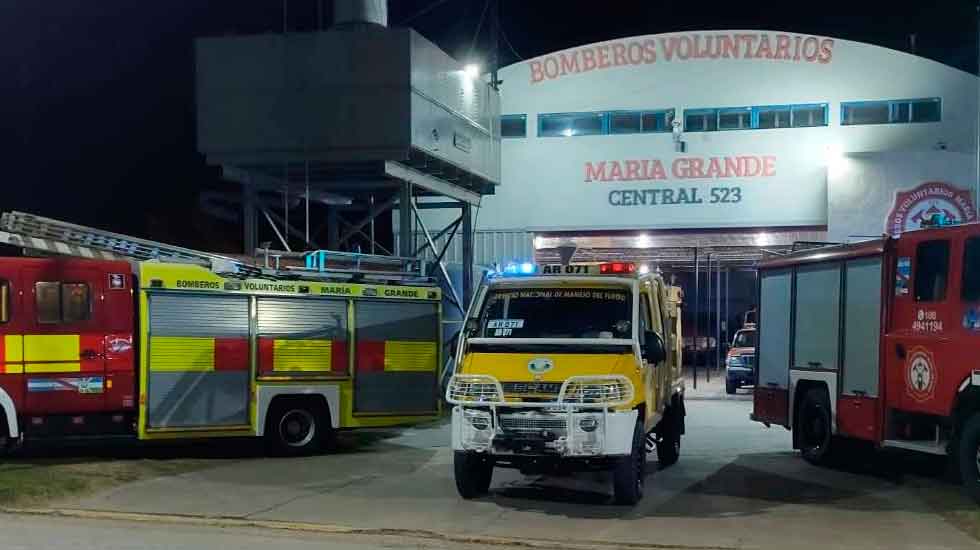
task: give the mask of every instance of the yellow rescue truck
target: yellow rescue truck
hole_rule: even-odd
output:
[[[642,498],[648,439],[655,444],[661,467],[677,462],[684,425],[683,381],[678,360],[679,294],[657,274],[638,274],[634,263],[617,262],[587,265],[518,265],[490,278],[479,289],[471,305],[456,356],[458,368],[447,387],[447,401],[452,404],[452,440],[456,486],[462,498],[473,498],[488,491],[494,467],[516,468],[527,474],[557,470],[612,470],[615,500],[622,504],[634,504]]]

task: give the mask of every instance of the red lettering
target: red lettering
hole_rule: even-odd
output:
[[[755,42],[758,36],[749,34],[740,34],[736,35],[736,39],[746,44],[745,51],[743,58],[749,59],[753,58],[752,52],[753,53]]]
[[[832,50],[834,43],[833,39],[828,38],[821,41],[820,46],[820,53],[818,57],[818,62],[822,64],[826,64],[831,62],[832,56]]]
[[[781,34],[776,36],[776,50],[774,58],[777,59],[788,59],[789,55],[788,51],[790,44],[790,37],[786,35]]]
[[[765,177],[770,177],[775,176],[775,168],[776,156],[762,156],[762,171],[761,175]]]
[[[531,83],[537,83],[543,80],[545,77],[542,70],[542,66],[540,61],[531,61],[529,66],[531,73]]]
[[[741,164],[739,162],[737,157],[725,157],[725,177],[742,177],[743,171]]]
[[[633,42],[628,44],[628,57],[629,63],[633,65],[637,65],[641,64],[644,60],[643,55],[643,48],[639,43]]]
[[[596,46],[596,50],[598,59],[597,67],[601,69],[609,68],[611,65],[609,58],[609,45],[602,45],[597,47]]]
[[[738,158],[740,162],[744,163],[744,169],[743,173],[744,177],[754,177],[759,175],[761,164],[757,156],[743,156]]]
[[[739,58],[739,52],[736,40],[735,40],[729,35],[721,35],[717,37],[718,47],[722,58]]]
[[[803,55],[806,60],[812,62],[816,60],[819,47],[817,38],[812,36],[806,38],[803,42]]]
[[[705,174],[705,177],[712,178],[718,178],[721,174],[721,169],[719,163],[719,159],[716,157],[712,157],[709,162],[708,167]]]
[[[607,181],[605,171],[606,161],[602,161],[595,164],[591,162],[586,162],[585,167],[585,182],[600,181]]]
[[[660,160],[655,159],[652,163],[651,176],[647,179],[663,180],[667,179],[666,173],[662,164]]]
[[[677,51],[677,55],[679,59],[685,60],[689,59],[692,55],[693,45],[691,38],[688,36],[681,36],[678,40]]]
[[[626,46],[622,43],[616,43],[612,45],[613,57],[613,61],[614,65],[619,66],[627,64],[626,55]]]
[[[640,165],[639,161],[633,160],[626,160],[626,169],[625,180],[629,181],[633,181],[637,180],[642,179],[640,175]]]
[[[566,55],[564,52],[559,54],[561,74],[563,76],[569,73],[579,73],[580,71],[578,56],[579,51],[575,51],[570,55]]]
[[[544,61],[544,70],[545,76],[549,79],[553,79],[559,77],[559,68],[558,61],[553,57],[547,57]]]
[[[759,39],[759,44],[754,57],[760,58],[773,59],[773,52],[770,45],[770,41],[768,35],[763,34]]]
[[[672,163],[672,173],[673,177],[679,179],[683,179],[687,178],[689,174],[687,159],[682,157],[675,159]]]
[[[656,43],[653,39],[648,39],[643,41],[642,45],[643,47],[643,62],[647,64],[651,64],[656,62]],[[632,61],[632,52],[630,55]]]
[[[703,52],[701,47],[702,45],[701,36],[698,34],[693,34],[691,38],[693,44],[693,48],[692,57],[699,58],[706,57],[706,52]]]
[[[587,72],[592,70],[596,68],[595,52],[591,49],[582,50],[582,56],[583,64],[582,62],[583,71]]]
[[[611,166],[609,174],[609,181],[622,181],[623,179],[622,167],[618,161],[611,161]]]
[[[703,167],[703,159],[691,158],[689,161],[690,170],[689,171],[689,178],[704,178]]]
[[[793,61],[799,61],[800,59],[801,43],[802,37],[797,34],[794,38],[794,52]]]
[[[705,37],[705,51],[706,56],[712,59],[716,59],[721,56],[720,45],[718,39],[722,37],[719,36],[709,35]]]
[[[670,37],[666,38],[662,37],[658,40],[660,40],[661,48],[667,61],[671,61],[672,60],[677,47],[677,37]]]

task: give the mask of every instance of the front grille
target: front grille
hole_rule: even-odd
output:
[[[557,395],[560,391],[562,384],[561,382],[503,382],[502,387],[505,394],[518,394],[516,395],[532,394]]]
[[[499,419],[501,427],[507,430],[537,432],[545,430],[554,431],[563,431],[567,428],[566,419],[559,417],[537,416],[522,415],[508,416],[501,415]]]
[[[745,366],[748,367],[752,367],[754,364],[755,355],[742,355],[741,358],[743,361]]]

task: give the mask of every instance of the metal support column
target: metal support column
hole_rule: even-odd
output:
[[[461,238],[462,254],[462,273],[463,305],[464,309],[468,308],[473,295],[474,262],[473,245],[472,207],[469,203],[461,202],[462,232]]]
[[[340,230],[339,209],[335,207],[327,207],[327,248],[330,250],[340,250]]]
[[[411,254],[414,249],[413,245],[414,241],[412,233],[414,225],[413,222],[412,203],[413,197],[412,184],[404,180],[402,183],[399,205],[399,226],[398,249],[395,253],[400,256],[407,256]]]
[[[731,342],[731,328],[730,305],[730,268],[725,270],[725,295],[724,318],[723,326],[725,335],[726,344]]]
[[[705,304],[705,347],[704,351],[705,373],[705,381],[710,383],[711,371],[711,367],[708,355],[710,348],[710,341],[712,329],[711,316],[712,282],[712,254],[708,253],[707,258],[706,274],[707,294]]]
[[[693,388],[697,390],[697,352],[699,333],[699,318],[700,296],[700,266],[697,246],[694,249],[695,281],[694,279],[695,288],[694,307],[691,307],[694,318],[693,350],[692,357],[693,383]]]
[[[717,289],[716,296],[716,305],[715,309],[716,315],[716,354],[715,369],[721,369],[722,349],[721,322],[722,318],[721,311],[722,279],[722,273],[720,259],[717,263],[717,276],[716,285]]]

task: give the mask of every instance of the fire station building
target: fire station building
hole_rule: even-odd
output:
[[[752,265],[766,249],[786,248],[799,241],[850,241],[917,227],[921,219],[937,212],[960,221],[973,221],[977,175],[977,79],[973,75],[909,53],[846,40],[773,31],[736,30],[674,33],[633,37],[574,47],[501,68],[501,182],[493,195],[484,197],[475,222],[475,256],[477,264],[558,260],[560,250],[575,248],[575,262],[627,257],[658,267],[692,268],[699,250],[701,263],[709,253],[722,265]]]

